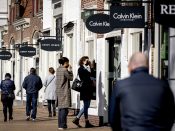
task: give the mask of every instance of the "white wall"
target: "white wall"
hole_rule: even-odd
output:
[[[52,0],[44,0],[43,5],[43,30],[48,29],[50,29],[52,25],[53,14],[52,5]]]
[[[80,58],[82,56],[83,52],[80,37],[80,27],[81,9],[81,1],[77,0],[64,0],[63,3],[63,26],[65,26],[68,22],[72,22],[74,23],[74,27],[73,30],[67,33],[65,33],[63,32],[64,39],[63,44],[64,47],[63,56],[67,57],[72,60],[70,61],[73,62],[69,64],[71,64],[73,68],[74,78],[76,77],[78,66],[79,57]],[[79,93],[72,91],[72,99],[73,107],[78,107],[79,109],[79,104],[78,99]],[[74,35],[73,36],[71,39],[70,36],[70,35]],[[70,43],[70,38],[71,40],[72,38],[72,43]],[[73,54],[70,53],[72,52]]]

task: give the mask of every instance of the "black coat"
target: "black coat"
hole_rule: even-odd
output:
[[[90,79],[91,75],[91,74],[87,69],[86,70],[84,66],[80,66],[78,70],[78,74],[80,78],[81,81],[83,81],[82,90],[81,88],[80,95],[80,100],[91,100],[93,96],[92,80]]]
[[[174,122],[175,114],[174,115],[175,110],[174,101],[173,95],[169,87],[169,86],[168,82],[163,81],[152,76],[148,74],[148,70],[146,68],[142,67],[143,68],[138,68],[134,71],[132,72],[131,77],[121,80],[117,82],[114,88],[110,106],[110,123],[113,129],[113,131],[170,131],[171,128]]]

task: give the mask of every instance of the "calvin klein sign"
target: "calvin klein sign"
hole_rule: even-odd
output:
[[[61,48],[61,41],[60,41],[57,39],[43,39],[45,40],[41,40],[41,49],[42,49],[46,51],[59,51]]]
[[[110,26],[109,19],[109,15],[105,14],[94,14],[96,15],[92,15],[88,17],[86,21],[86,25],[87,29],[91,31],[92,32],[101,34],[110,32],[112,30]]]
[[[170,27],[175,27],[175,0],[155,0],[154,4],[155,22],[156,22],[163,25]]]
[[[110,23],[112,28],[144,28],[145,26],[145,18],[144,7],[142,6],[111,6],[110,11]]]
[[[36,55],[36,48],[27,46],[23,46],[25,47],[20,47],[19,50],[19,55],[26,57],[31,57]]]
[[[12,54],[10,52],[6,51],[1,51],[0,54],[0,59],[3,60],[9,60],[12,56]]]

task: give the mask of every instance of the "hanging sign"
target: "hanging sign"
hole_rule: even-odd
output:
[[[175,27],[175,0],[155,0],[154,3],[154,12],[155,22],[156,22],[163,25],[170,27]]]
[[[12,54],[10,52],[6,51],[1,51],[0,54],[0,59],[3,60],[9,60],[12,56]]]
[[[25,47],[20,47],[19,50],[19,55],[26,57],[31,57],[36,55],[36,48],[28,46],[23,46]]]
[[[88,17],[86,21],[86,25],[87,29],[91,31],[92,32],[101,34],[111,32],[109,31],[113,31],[112,30],[110,26],[109,19],[109,15],[105,14],[94,14],[96,15],[92,15]]]
[[[43,39],[45,40],[41,40],[41,49],[45,50],[46,51],[59,51],[61,48],[61,41],[60,41],[56,39]]]
[[[145,16],[144,7],[142,6],[111,6],[110,9],[110,23],[112,28],[144,28],[145,26]]]

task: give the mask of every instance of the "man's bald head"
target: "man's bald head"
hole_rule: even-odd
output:
[[[128,67],[129,68],[129,72],[130,72],[136,69],[136,68],[143,67],[147,67],[148,69],[148,60],[146,55],[140,52],[136,52],[138,53],[135,53],[131,56]]]

